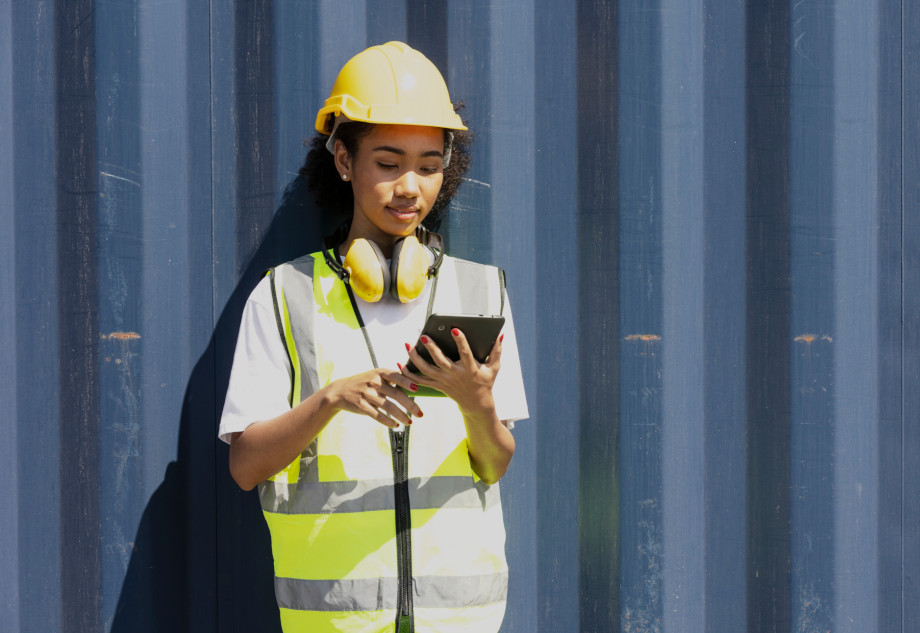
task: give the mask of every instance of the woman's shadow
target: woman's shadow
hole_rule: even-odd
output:
[[[279,613],[274,599],[272,558],[269,534],[261,514],[256,492],[243,493],[229,476],[227,447],[217,439],[217,426],[226,392],[242,309],[250,292],[267,268],[319,249],[322,236],[330,233],[343,218],[328,217],[316,209],[299,176],[290,183],[265,237],[243,273],[218,320],[207,347],[191,373],[182,406],[176,461],[169,464],[163,482],[150,498],[143,513],[110,629],[114,633],[142,633],[224,631],[280,633]]]

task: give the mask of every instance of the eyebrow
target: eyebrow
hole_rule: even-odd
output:
[[[372,151],[384,151],[393,153],[404,156],[406,155],[406,152],[402,149],[391,146],[379,146],[372,149]],[[425,157],[443,157],[443,153],[439,151],[435,150],[430,150],[425,152],[420,156]]]

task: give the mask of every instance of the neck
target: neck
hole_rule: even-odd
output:
[[[377,244],[386,258],[391,258],[395,242],[405,236],[397,235],[391,235],[380,230],[376,227],[372,225],[368,226],[363,226],[357,221],[353,221],[345,240],[339,248],[339,254],[344,256],[353,242],[357,239],[362,238],[372,241]]]

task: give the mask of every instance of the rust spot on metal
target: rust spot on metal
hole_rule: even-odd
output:
[[[102,334],[101,337],[104,340],[119,340],[123,341],[140,339],[141,337],[138,333],[134,332],[113,332],[109,334]]]
[[[833,342],[833,338],[827,335],[823,335],[819,336],[814,334],[804,334],[799,336],[795,337],[794,341],[799,342],[804,342],[810,344],[816,340],[820,340],[828,342]]]
[[[651,334],[634,334],[632,335],[627,335],[624,340],[635,341],[660,341],[662,336]]]

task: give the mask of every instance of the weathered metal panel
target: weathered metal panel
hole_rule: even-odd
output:
[[[920,2],[905,2],[902,6],[900,35],[902,39],[900,84],[902,91],[902,107],[900,119],[900,155],[903,161],[900,172],[894,170],[888,175],[885,200],[895,209],[900,201],[902,230],[887,243],[897,245],[897,238],[901,237],[901,328],[897,336],[890,336],[892,356],[901,351],[900,374],[890,370],[884,378],[901,386],[900,414],[890,434],[901,442],[892,444],[883,454],[887,461],[890,485],[896,489],[900,483],[902,509],[900,531],[896,531],[889,525],[885,535],[901,545],[900,557],[893,546],[882,560],[887,565],[886,570],[896,569],[900,565],[900,577],[893,571],[879,573],[887,589],[897,591],[903,597],[901,603],[888,611],[893,623],[900,614],[902,626],[917,626],[920,621],[920,585],[917,581],[917,570],[920,563],[920,507],[920,389],[916,389],[920,376],[920,212],[920,129],[920,31]],[[892,301],[891,312],[898,315],[897,301]],[[897,409],[888,408],[888,413],[897,415]],[[898,464],[900,468],[892,469],[892,464]],[[886,116],[886,123],[895,127]],[[888,492],[886,499],[895,496]]]
[[[96,64],[95,69],[98,218],[97,262],[100,291],[97,316],[100,344],[99,393],[102,423],[98,445],[104,506],[100,552],[102,584],[101,629],[117,631],[209,628],[215,608],[214,489],[213,399],[201,395],[213,392],[213,368],[203,377],[198,367],[214,325],[211,292],[210,146],[208,94],[208,7],[141,3],[95,2],[84,18],[95,25]]]
[[[16,347],[17,325],[13,299],[16,295],[15,270],[16,259],[15,218],[11,211],[14,207],[14,162],[11,150],[13,146],[13,32],[12,5],[9,0],[0,1],[0,209],[6,210],[0,214],[0,306],[0,347],[8,357]],[[12,494],[4,497],[4,510],[0,515],[0,610],[13,630],[20,631],[19,529],[18,496]],[[0,426],[0,477],[13,490],[18,489],[18,424],[7,423]],[[18,373],[16,363],[5,362],[0,365],[0,401],[5,407],[7,415],[14,421],[18,419],[17,398]]]
[[[10,2],[6,1],[0,3],[0,85],[0,209],[13,209],[13,157],[7,150],[12,147],[13,112],[12,91],[12,16]],[[18,535],[18,512],[10,507],[0,514],[0,581],[1,612],[9,615],[9,621],[14,630],[19,630]],[[15,313],[8,308],[10,298],[15,296],[15,225],[12,213],[6,212],[0,217],[0,296],[4,298],[0,312],[0,350],[15,350],[16,332]],[[0,476],[14,489],[18,484],[16,451],[18,428],[16,424],[4,424],[0,430]],[[16,397],[17,373],[15,364],[5,363],[0,366],[0,403],[8,404],[7,413],[13,420],[17,420]],[[14,497],[5,501],[17,501]]]
[[[578,16],[576,12],[555,12],[551,3],[537,1],[534,5],[534,29],[533,93],[540,96],[534,102],[534,128],[545,131],[534,138],[534,200],[542,200],[543,213],[533,215],[535,297],[548,287],[557,289],[536,314],[532,333],[518,332],[529,340],[542,340],[546,344],[535,348],[534,382],[554,385],[531,394],[530,403],[533,418],[555,421],[544,426],[529,463],[514,465],[515,471],[553,473],[553,477],[521,477],[522,483],[508,496],[513,499],[526,489],[536,496],[536,514],[555,517],[549,521],[533,522],[535,530],[529,534],[536,564],[519,593],[528,596],[536,626],[565,631],[579,610],[580,592],[561,589],[580,586],[579,570],[578,467],[580,428],[573,423],[578,417],[579,366],[578,273],[580,266],[578,251],[578,121],[571,111],[570,98],[578,91],[577,50]],[[562,329],[555,327],[559,319],[569,325]],[[543,311],[556,315],[551,319],[544,318]],[[499,165],[507,161],[501,156],[496,156]],[[552,578],[552,583],[540,582],[540,578]],[[523,431],[532,421],[520,423]],[[517,288],[513,288],[515,298],[521,296]]]
[[[10,347],[4,347],[4,377],[16,378],[10,390],[13,399],[2,408],[16,412],[17,418],[5,418],[4,427],[14,426],[10,456],[15,475],[4,495],[3,507],[16,524],[18,567],[4,571],[10,583],[9,618],[18,622],[20,631],[61,630],[62,587],[49,579],[62,577],[61,548],[59,413],[61,387],[57,370],[59,353],[57,256],[56,179],[55,97],[55,25],[47,2],[41,7],[9,2],[3,12],[10,34],[9,58],[4,62],[4,84],[10,88],[10,127],[5,128],[3,153],[10,157],[12,188],[5,191],[4,224],[12,231],[13,245],[6,257],[12,257],[11,283],[5,287],[2,300],[3,320],[15,322],[15,339]]]
[[[96,0],[0,0],[0,344],[5,353],[0,361],[0,470],[7,483],[0,520],[0,602],[5,631],[278,631],[268,537],[254,494],[240,492],[228,477],[226,448],[214,439],[243,302],[265,268],[315,248],[335,220],[320,217],[298,177],[315,111],[344,61],[367,44],[404,39],[438,63],[476,136],[472,170],[443,227],[453,253],[506,268],[533,419],[516,425],[517,455],[503,484],[512,582],[504,631],[914,631],[920,624],[916,575],[920,569],[920,407],[916,386],[920,373],[920,4],[915,0],[811,2],[719,0],[581,0],[573,3],[466,0],[128,2]]]

